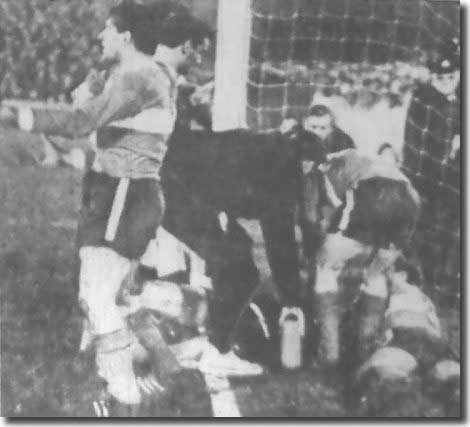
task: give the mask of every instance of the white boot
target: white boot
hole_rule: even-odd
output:
[[[215,376],[234,376],[238,377],[257,376],[263,374],[264,370],[262,366],[242,359],[237,356],[233,350],[225,354],[221,354],[216,348],[208,343],[208,345],[202,356],[198,366],[202,373]]]

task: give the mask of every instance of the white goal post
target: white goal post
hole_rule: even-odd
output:
[[[222,131],[247,127],[246,112],[246,104],[249,54],[251,31],[251,0],[218,0],[217,38],[215,72],[215,88],[213,108],[213,131]]]

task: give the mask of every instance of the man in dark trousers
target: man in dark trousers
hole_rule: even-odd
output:
[[[429,83],[419,85],[414,92],[407,116],[405,131],[405,141],[403,157],[403,168],[419,192],[423,203],[423,214],[418,227],[415,249],[422,264],[427,283],[437,284],[450,278],[458,279],[460,267],[457,262],[447,262],[452,258],[459,258],[458,249],[455,257],[453,247],[459,248],[460,198],[460,58],[459,42],[457,38],[441,45],[436,55],[430,58],[428,62],[431,78]]]

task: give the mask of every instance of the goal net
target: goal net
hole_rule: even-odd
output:
[[[413,0],[253,0],[251,4],[251,41],[250,45],[247,114],[248,127],[264,132],[277,129],[283,118],[301,116],[306,112],[316,94],[328,96],[338,95],[346,99],[348,103],[369,106],[384,98],[393,103],[399,103],[415,81],[426,79],[425,60],[443,40],[458,36],[459,26],[459,3]]]

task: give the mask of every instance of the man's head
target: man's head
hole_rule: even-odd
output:
[[[458,38],[455,38],[441,45],[439,51],[428,60],[428,67],[431,73],[431,84],[440,92],[447,97],[454,96],[460,81],[460,46]]]
[[[155,19],[159,24],[157,31],[157,57],[160,50],[164,50],[165,59],[173,65],[176,69],[182,68],[194,62],[199,63],[201,60],[201,53],[209,48],[212,36],[212,32],[208,25],[191,15],[187,8],[170,1],[156,3],[152,6]]]
[[[149,7],[129,1],[124,1],[117,6],[112,8],[104,28],[98,36],[101,42],[102,48],[102,57],[106,60],[119,60],[126,52],[133,51],[137,51],[147,55],[153,55],[157,42],[155,27],[155,21]]]
[[[334,127],[335,119],[334,115],[330,109],[324,105],[318,104],[311,107],[309,114],[304,120],[303,126],[306,131],[311,133],[317,136],[322,141],[326,139],[332,132]]]

